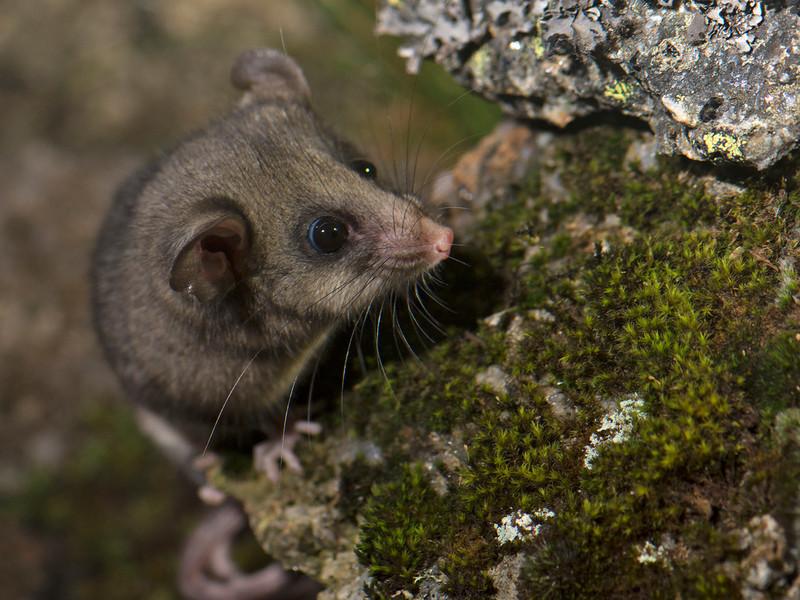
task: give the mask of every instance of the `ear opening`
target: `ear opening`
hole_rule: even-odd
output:
[[[269,100],[282,100],[306,103],[310,103],[311,93],[308,84],[302,71],[295,61],[281,52],[270,48],[258,48],[245,51],[236,60],[231,71],[231,81],[235,87],[246,92],[243,101],[246,103],[254,99]]]
[[[239,215],[232,215],[215,219],[200,227],[200,232],[184,245],[173,264],[170,279],[170,285],[173,290],[191,295],[204,303],[221,299],[231,291],[246,275],[246,263],[250,248],[250,238],[246,224]]]

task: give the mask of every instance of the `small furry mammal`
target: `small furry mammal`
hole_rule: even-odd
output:
[[[283,408],[289,388],[334,329],[392,288],[401,288],[449,256],[453,232],[426,217],[415,197],[397,195],[377,185],[374,168],[348,144],[333,136],[312,111],[308,86],[297,64],[275,50],[261,49],[243,53],[232,69],[232,81],[244,94],[238,107],[209,127],[189,137],[161,159],[133,176],[119,191],[100,232],[94,256],[92,276],[95,323],[105,352],[130,398],[204,441],[229,391],[251,359],[223,415],[225,430],[261,423]]]
[[[239,429],[273,431],[276,414],[282,414],[290,386],[306,369],[333,331],[394,287],[401,289],[449,256],[453,232],[427,217],[415,197],[396,194],[377,183],[374,167],[321,123],[311,108],[309,87],[297,63],[276,50],[258,49],[243,53],[232,67],[232,83],[244,93],[236,109],[183,141],[167,154],[132,177],[121,187],[103,224],[93,258],[92,299],[95,324],[106,355],[130,399],[140,407],[142,421],[180,462],[189,459],[187,448],[201,449],[232,386],[236,386],[222,416],[218,435],[235,435]],[[171,434],[167,421],[192,442]]]

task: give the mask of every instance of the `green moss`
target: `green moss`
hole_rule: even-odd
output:
[[[767,414],[775,414],[788,408],[800,406],[800,340],[799,336],[800,326],[791,331],[780,333],[768,340],[764,347],[754,358],[754,368],[748,384],[748,389],[753,398]]]
[[[775,273],[756,257],[775,242],[774,225],[761,228],[751,219],[704,227],[715,212],[715,205],[694,186],[682,193],[662,176],[639,181],[645,187],[656,182],[673,197],[673,216],[696,218],[694,231],[660,221],[667,215],[656,207],[655,218],[641,228],[645,233],[597,260],[582,259],[577,296],[552,303],[560,308],[560,335],[536,334],[526,340],[531,374],[553,373],[588,417],[603,412],[596,400],[636,392],[644,397],[647,415],[627,442],[604,447],[592,470],[580,473],[570,488],[583,491],[577,496],[563,494],[557,501],[557,541],[533,559],[529,573],[535,595],[545,596],[566,586],[571,597],[630,592],[665,578],[656,588],[680,589],[689,569],[664,573],[640,568],[630,548],[660,531],[675,531],[686,518],[682,497],[693,478],[722,476],[722,461],[740,460],[740,420],[743,413],[743,377],[736,374],[741,355],[770,311],[769,297],[776,283]],[[588,203],[575,202],[600,212],[620,210],[630,225],[641,225],[626,213],[625,195],[607,203],[591,192]],[[727,584],[713,577],[697,580],[705,595],[724,597]],[[581,575],[555,583],[575,568]],[[740,202],[729,215],[754,205]],[[649,207],[652,199],[643,193],[637,199]],[[592,169],[578,179],[593,176]]]
[[[720,565],[737,557],[735,544],[721,527],[690,510],[686,497],[709,496],[730,522],[741,523],[776,503],[761,491],[744,502],[740,474],[770,460],[776,450],[757,446],[751,435],[755,423],[799,402],[800,388],[796,328],[786,324],[795,302],[779,300],[782,256],[792,256],[800,195],[790,183],[746,182],[747,191],[724,201],[708,195],[704,183],[679,162],[663,161],[647,172],[624,160],[635,133],[600,129],[557,140],[557,170],[567,194],[557,198],[543,193],[541,173],[534,173],[510,196],[500,196],[475,238],[478,247],[505,277],[504,309],[522,323],[511,340],[488,326],[438,345],[425,358],[426,367],[408,364],[387,369],[393,392],[380,379],[369,378],[357,390],[397,417],[365,425],[386,447],[397,448],[397,431],[408,426],[412,440],[423,441],[426,431],[448,432],[465,427],[466,462],[451,486],[447,502],[450,518],[446,530],[427,529],[427,547],[435,549],[455,597],[485,597],[490,587],[485,573],[505,553],[523,551],[529,558],[523,573],[532,597],[731,597],[739,584]],[[617,443],[601,444],[589,470],[583,463],[587,445],[613,403],[632,396],[641,401],[643,415]],[[546,507],[557,514],[537,538],[499,547],[492,525],[511,511],[533,511]],[[404,469],[398,479],[389,475],[366,516],[362,532],[383,522],[390,510],[416,512],[416,506],[386,502],[410,476]],[[474,385],[475,374],[497,363],[513,379],[507,395],[497,396]],[[407,561],[402,581],[391,571],[373,571],[386,592],[400,589],[434,558],[427,554],[423,560]],[[555,415],[537,382],[556,385],[576,411],[571,416]],[[666,552],[663,562],[640,562],[642,547],[671,538],[682,551]],[[360,559],[372,568],[391,561],[363,552]],[[596,230],[613,214],[618,218],[599,243]],[[545,308],[554,321],[534,319],[531,311]]]
[[[566,163],[561,175],[571,193],[569,202],[556,207],[556,214],[573,214],[581,211],[600,218],[613,213],[620,217],[622,224],[644,232],[659,228],[681,230],[712,222],[717,212],[717,203],[706,194],[701,182],[692,178],[686,171],[684,161],[661,158],[655,168],[644,170],[635,162],[626,166],[627,148],[637,138],[633,133],[623,130],[600,131],[594,136],[580,136],[571,147],[562,151],[561,159]]]
[[[385,469],[368,461],[362,456],[357,456],[351,465],[343,472],[340,480],[337,507],[345,517],[354,521],[371,494],[372,482],[385,479]]]
[[[433,562],[437,555],[438,548],[433,542],[445,529],[447,504],[433,490],[428,483],[423,470],[418,464],[404,467],[398,478],[392,482],[374,486],[363,512],[365,522],[361,529],[360,541],[356,549],[359,559],[369,567],[369,571],[381,583],[375,590],[388,590],[404,588],[408,590],[416,589],[415,576]]]
[[[717,349],[715,345],[740,328],[741,324],[727,319],[727,312],[733,305],[744,312],[749,308],[757,312],[762,299],[766,297],[774,277],[750,255],[736,252],[733,238],[704,231],[668,239],[646,236],[587,270],[581,285],[582,312],[580,320],[563,341],[557,341],[553,348],[557,361],[553,366],[572,388],[585,393],[622,393],[632,389],[659,394],[676,392],[691,395],[694,386],[701,387],[715,375],[712,353]]]
[[[427,431],[449,432],[455,424],[467,421],[478,411],[482,402],[492,396],[486,392],[479,390],[475,383],[475,376],[482,369],[501,360],[505,350],[501,335],[487,332],[478,337],[448,340],[434,347],[425,357],[425,362],[417,361],[386,365],[385,372],[371,373],[355,387],[360,402],[366,402],[396,417],[385,423],[377,423],[370,417],[370,413],[361,413],[360,426],[365,427],[369,421],[371,433],[387,446],[392,446],[397,440],[397,422],[422,424]]]
[[[521,263],[525,249],[528,245],[537,241],[535,208],[541,185],[538,171],[534,171],[513,194],[506,198],[500,198],[484,218],[484,224],[475,233],[475,246],[488,257],[490,263],[496,272],[510,273]]]
[[[492,545],[477,528],[457,528],[442,549],[441,569],[447,577],[447,583],[444,590],[451,597],[467,600],[478,600],[489,597],[495,592],[494,585],[491,579],[481,566],[490,564],[496,557],[496,553]]]
[[[563,469],[568,468],[567,455],[562,440],[562,432],[556,420],[548,417],[546,406],[539,396],[530,402],[530,407],[509,405],[507,401],[483,414],[478,422],[477,432],[468,445],[469,464],[462,474],[460,494],[464,506],[479,519],[486,523],[496,521],[510,508],[528,511],[540,509],[562,490],[560,486],[564,480]]]

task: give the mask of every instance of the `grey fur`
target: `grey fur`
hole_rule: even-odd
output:
[[[427,219],[415,199],[395,194],[358,175],[349,165],[359,155],[324,128],[309,106],[306,80],[293,60],[264,49],[246,54],[234,66],[233,80],[246,91],[244,101],[229,114],[183,141],[171,152],[133,176],[118,192],[100,232],[93,259],[92,280],[95,325],[107,356],[130,398],[177,424],[197,442],[203,443],[227,394],[251,360],[226,409],[223,423],[228,432],[244,427],[258,430],[284,407],[289,386],[302,373],[333,330],[392,287],[403,287],[433,265],[418,249],[437,226]],[[198,239],[222,220],[244,249],[238,268],[229,268],[221,282],[196,279]],[[321,215],[339,216],[353,226],[347,246],[334,255],[316,254],[306,240],[309,222]]]

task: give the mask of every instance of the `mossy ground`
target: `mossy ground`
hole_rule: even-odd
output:
[[[555,197],[542,187],[543,173],[536,171],[508,198],[492,206],[475,237],[475,249],[506,278],[504,294],[490,294],[518,325],[516,334],[484,324],[467,331],[456,329],[417,363],[391,364],[383,374],[368,375],[351,398],[362,434],[376,440],[390,459],[365,503],[358,556],[374,576],[371,594],[377,597],[418,589],[421,574],[435,564],[448,577],[444,590],[459,598],[483,598],[493,590],[486,571],[507,553],[525,552],[524,580],[531,597],[730,597],[741,587],[734,570],[722,567],[741,558],[730,534],[734,528],[788,500],[777,484],[781,471],[797,471],[796,452],[783,452],[772,439],[773,416],[800,402],[800,313],[785,267],[797,259],[800,192],[794,164],[776,181],[745,177],[740,193],[714,197],[698,167],[664,160],[648,171],[624,159],[630,142],[641,134],[601,127],[556,139],[550,171],[559,173],[565,193]],[[630,435],[619,443],[604,444],[589,469],[584,465],[585,449],[602,416],[625,397],[636,397],[643,407]],[[447,489],[433,492],[419,465],[431,431],[464,441],[466,458],[457,470],[431,461],[426,465],[444,474]],[[492,527],[513,511],[531,512],[545,508],[556,512],[537,535],[501,546]],[[511,378],[505,394],[477,384],[474,376],[490,365],[499,365]],[[575,412],[558,416],[545,397],[548,385],[564,394]],[[642,557],[646,543],[667,547],[666,558],[648,561]],[[555,319],[535,318],[543,308]]]

